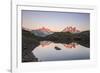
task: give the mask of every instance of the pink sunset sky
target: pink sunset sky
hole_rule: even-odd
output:
[[[90,14],[88,13],[82,13],[68,12],[57,12],[51,11],[53,12],[49,11],[41,11],[27,10],[22,10],[22,27],[27,29],[32,30],[37,29],[43,27],[48,28],[53,31],[61,31],[68,26],[70,26],[75,27],[81,31],[88,30],[90,29]]]

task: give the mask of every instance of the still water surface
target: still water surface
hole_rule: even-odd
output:
[[[73,47],[69,47],[67,44],[67,48],[64,44],[58,43],[49,42],[45,43],[47,42],[44,43],[46,44],[48,45],[44,45],[43,46],[43,42],[41,43],[42,45],[37,46],[33,51],[32,51],[36,57],[37,57],[39,61],[52,61],[67,60],[74,60],[89,59],[90,57],[90,48],[85,47],[75,43],[75,46]],[[61,50],[57,50],[56,51],[55,46],[59,47]]]

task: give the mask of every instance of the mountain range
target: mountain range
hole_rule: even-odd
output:
[[[45,37],[54,33],[54,31],[52,31],[48,28],[44,27],[41,28],[32,30],[31,33],[32,33],[37,36],[41,37]],[[75,28],[77,27],[72,27],[70,26],[65,28],[60,32],[66,32],[77,33],[81,32],[77,29]]]

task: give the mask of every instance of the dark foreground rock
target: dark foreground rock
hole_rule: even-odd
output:
[[[34,62],[38,61],[38,60],[32,52],[39,44],[38,40],[36,40],[31,36],[35,36],[30,33],[30,32],[23,30],[22,33],[22,62],[33,62],[34,60]]]

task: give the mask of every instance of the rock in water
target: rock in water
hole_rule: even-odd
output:
[[[56,46],[55,48],[56,50],[60,50],[62,49]]]

